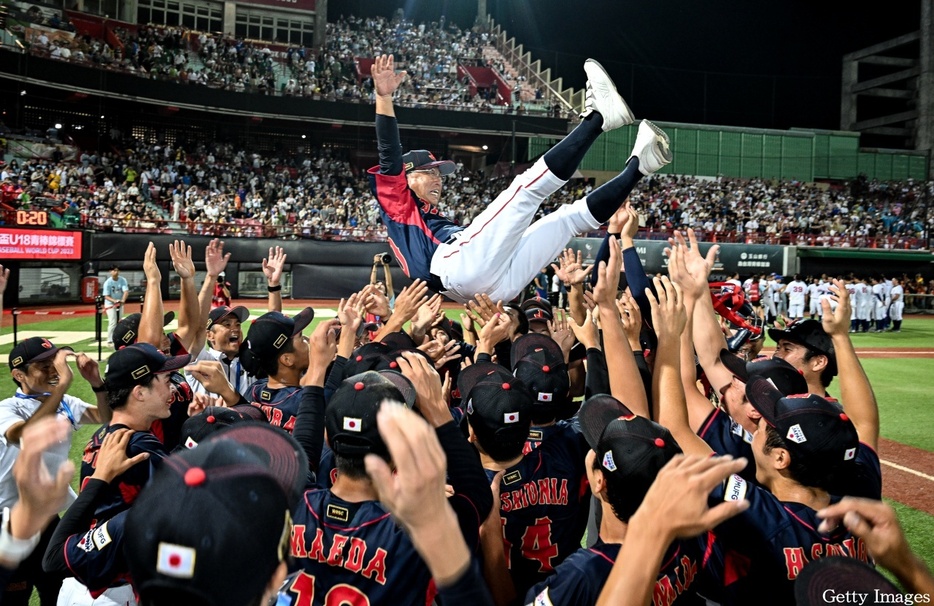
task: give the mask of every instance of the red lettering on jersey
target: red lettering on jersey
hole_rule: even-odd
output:
[[[523,557],[530,560],[538,561],[540,565],[539,572],[547,573],[553,570],[551,560],[558,556],[558,546],[552,543],[551,536],[551,520],[548,516],[535,519],[534,524],[527,527],[522,537],[521,550]]]
[[[275,407],[271,406],[261,406],[268,419],[270,424],[277,427],[282,427],[283,414],[281,410]]]
[[[681,560],[681,582],[679,582],[682,592],[689,588],[697,574],[697,564],[691,560],[688,556],[683,556]]]
[[[783,550],[785,555],[787,576],[788,580],[794,580],[798,575],[806,564],[808,563],[804,553],[804,549],[800,547],[787,547]]]
[[[344,562],[343,557],[343,549],[349,538],[336,532],[327,558],[327,564],[334,566],[342,566]]]
[[[850,555],[843,545],[835,544],[828,544],[826,547],[826,557],[838,556],[847,557]]]
[[[382,548],[378,548],[375,554],[361,574],[365,577],[372,579],[383,586],[386,582],[386,558],[387,554],[386,550]]]
[[[290,415],[289,419],[282,428],[291,433],[292,433],[296,421],[296,417],[294,415]]]
[[[538,481],[539,502],[544,505],[549,505],[554,503],[554,492],[551,488],[553,479],[546,478]]]
[[[318,528],[314,539],[311,548],[308,553],[308,559],[316,560],[321,563],[325,562],[323,542],[323,533],[322,529]]]
[[[568,505],[568,483],[567,479],[562,479],[558,500],[558,504],[564,505]]]
[[[292,557],[307,557],[307,552],[304,535],[306,529],[305,525],[294,525],[292,529],[290,553]]]
[[[854,536],[844,540],[841,547],[846,549],[846,555],[850,557],[857,558],[858,556],[857,551],[855,547],[855,540]],[[829,551],[827,555],[830,555]]]
[[[656,582],[653,594],[653,606],[671,606],[679,594],[672,585],[671,580],[666,576],[664,576]]]
[[[868,554],[864,540],[860,539],[856,539],[856,557],[861,561],[869,563],[869,558]]]
[[[823,545],[819,544],[812,544],[810,555],[812,560],[817,559],[823,556]]]
[[[539,495],[537,485],[534,481],[530,482],[524,486],[524,492],[526,493],[528,501],[531,506],[536,506],[539,502]]]
[[[362,569],[363,565],[363,561],[367,547],[365,541],[357,537],[353,537],[343,566],[348,570],[354,573],[359,573]]]
[[[510,492],[502,492],[501,495],[501,512],[505,513],[511,511],[513,508]]]
[[[124,483],[120,483],[118,487],[124,502],[127,504],[132,504],[140,492],[141,487]]]

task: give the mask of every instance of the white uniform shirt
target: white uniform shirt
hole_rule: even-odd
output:
[[[6,432],[16,423],[28,421],[42,404],[38,401],[17,391],[17,395],[0,401],[0,500],[0,507],[11,507],[19,498],[18,492],[12,472],[13,465],[20,451],[19,444],[10,444],[6,439]],[[69,420],[75,432],[79,427],[84,413],[91,405],[79,399],[66,394],[56,413]],[[50,447],[48,458],[63,462],[68,459],[71,443],[70,439]],[[69,487],[69,497],[66,506],[71,504],[77,496]]]
[[[802,281],[793,281],[785,288],[789,298],[789,305],[804,305],[805,301],[805,295],[808,290],[808,286]]]
[[[212,361],[220,361],[226,372],[229,381],[236,391],[242,395],[247,394],[250,388],[257,379],[245,371],[237,358],[227,361],[220,351],[204,347],[194,360],[199,361],[205,360]],[[186,373],[186,380],[194,393],[207,393],[212,396],[218,395],[206,391],[204,386],[191,375]]]

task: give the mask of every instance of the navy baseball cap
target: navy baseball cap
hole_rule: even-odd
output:
[[[550,302],[546,299],[536,297],[525,300],[520,306],[520,309],[526,316],[529,321],[539,321],[548,322],[553,319],[553,308]]]
[[[212,309],[209,313],[209,316],[206,327],[209,329],[216,324],[221,322],[232,314],[241,324],[249,318],[250,314],[249,310],[243,306],[229,307],[231,306],[220,306]]]
[[[328,402],[325,412],[325,423],[329,445],[335,454],[347,457],[360,458],[369,453],[377,454],[388,460],[388,450],[379,433],[376,416],[383,401],[391,400],[412,408],[416,397],[415,388],[407,378],[395,371],[366,371],[343,380]]]
[[[878,596],[883,595],[892,596],[892,603],[896,603],[894,596],[901,595],[902,591],[882,575],[879,571],[858,559],[842,556],[833,556],[815,559],[804,567],[794,581],[795,602],[797,606],[824,606],[829,602],[825,597],[829,588],[837,594],[850,593]],[[873,598],[872,603],[878,603]]]
[[[611,497],[610,503],[616,516],[625,523],[637,510],[662,467],[682,450],[667,429],[648,419],[635,415],[623,404],[611,396],[599,393],[583,403],[578,413],[582,434],[595,455],[608,484],[614,485],[617,489],[610,491]]]
[[[18,368],[22,368],[33,362],[41,361],[52,357],[58,352],[58,348],[47,339],[40,337],[32,337],[19,342],[11,351],[9,355],[9,364],[10,370]]]
[[[776,357],[769,358],[765,357],[748,362],[724,348],[720,353],[720,359],[726,368],[738,379],[744,383],[748,382],[751,376],[762,376],[770,380],[779,392],[786,395],[791,394],[806,393],[808,389],[807,382],[799,370],[784,360]]]
[[[803,345],[817,354],[825,355],[828,359],[828,364],[833,376],[837,376],[837,367],[833,343],[831,338],[824,330],[820,322],[812,319],[807,319],[794,322],[782,329],[768,329],[768,336],[777,343],[782,339]]]
[[[240,348],[240,357],[248,364],[247,359],[278,358],[286,344],[291,338],[300,333],[310,324],[314,317],[314,310],[309,306],[293,317],[289,317],[279,312],[267,312],[252,322],[246,337]]]
[[[248,423],[219,432],[194,449],[181,451],[165,459],[135,502],[127,517],[125,553],[133,583],[143,602],[158,600],[164,603],[200,603],[212,606],[246,606],[262,593],[274,571],[288,555],[292,521],[290,512],[299,499],[293,487],[306,482],[308,466],[301,448],[286,433],[268,425]],[[251,574],[242,574],[247,567]]]
[[[537,333],[528,333],[516,339],[512,344],[510,359],[513,365],[513,374],[523,382],[532,393],[536,407],[544,412],[552,412],[567,400],[570,384],[568,372],[560,346],[549,336]]]
[[[419,150],[412,150],[404,154],[402,158],[404,171],[407,173],[412,171],[438,168],[442,176],[446,176],[453,173],[457,170],[457,166],[453,161],[447,160],[439,160],[428,150],[421,149]]]
[[[779,433],[792,457],[810,468],[831,471],[838,470],[847,464],[854,463],[859,447],[859,437],[855,427],[840,405],[817,395],[807,393],[784,395],[765,377],[753,376],[746,385],[746,395],[752,405],[773,428]]]
[[[137,342],[139,334],[139,328],[141,317],[141,313],[133,313],[122,318],[114,328],[113,337],[114,348],[118,350],[122,348],[133,344]],[[175,317],[175,313],[172,310],[164,313],[163,320],[163,326],[169,325]]]
[[[344,365],[343,374],[346,378],[368,371],[374,371],[392,369],[396,368],[390,365],[394,363],[390,356],[391,352],[393,351],[391,347],[381,342],[369,342],[355,349]]]
[[[523,443],[527,438],[531,424],[534,401],[532,394],[523,382],[508,372],[506,368],[491,362],[479,362],[471,365],[461,371],[458,377],[458,389],[465,407],[465,417],[483,446],[493,441]]]
[[[168,357],[149,343],[137,343],[120,349],[109,357],[105,372],[105,382],[108,389],[115,389],[128,388],[145,383],[153,375],[179,370],[188,364],[192,357],[188,354]]]
[[[209,406],[199,413],[188,418],[182,425],[178,448],[185,448],[189,449],[197,447],[202,442],[219,430],[237,423],[250,421],[249,419],[229,408],[213,406]]]

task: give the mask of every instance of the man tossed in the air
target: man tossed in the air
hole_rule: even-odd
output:
[[[668,135],[645,119],[640,125],[632,153],[623,172],[576,202],[560,206],[556,211],[532,223],[540,204],[569,180],[600,133],[633,123],[634,117],[603,67],[590,58],[583,65],[588,78],[585,107],[580,125],[510,184],[468,227],[460,227],[441,215],[437,205],[441,197],[442,178],[457,170],[453,161],[436,159],[428,150],[414,150],[403,154],[392,98],[407,72],[395,72],[392,54],[376,57],[372,70],[376,101],[376,127],[380,165],[367,171],[393,251],[407,276],[424,280],[434,289],[459,302],[466,302],[479,293],[486,293],[495,301],[515,298],[540,270],[553,260],[573,236],[595,229],[607,221],[625,200],[638,180],[672,161]]]

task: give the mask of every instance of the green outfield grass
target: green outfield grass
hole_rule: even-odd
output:
[[[882,436],[926,450],[934,451],[934,417],[931,413],[931,393],[934,389],[934,359],[897,358],[893,359],[864,359],[863,364],[873,385],[880,408]],[[901,333],[863,334],[853,335],[855,345],[859,348],[934,347],[934,321],[914,318],[907,318]],[[71,344],[77,350],[96,354],[96,343],[92,342],[93,318],[79,317],[61,319],[21,326],[20,339],[24,333],[53,337],[60,335],[75,339]],[[934,517],[898,503],[894,503],[911,545],[930,567],[934,568]],[[85,426],[74,437],[71,457],[79,468],[83,447],[95,428]],[[86,383],[77,378],[70,393],[86,401],[95,402],[94,395]],[[11,348],[11,328],[7,323],[0,334],[0,356],[4,363]],[[12,394],[15,387],[8,372],[0,372],[0,394]],[[333,311],[317,308],[315,325],[324,317],[333,317]],[[264,313],[264,305],[250,306],[255,316]],[[451,319],[458,319],[459,310],[451,309],[446,312]],[[286,313],[299,311],[286,306]],[[829,391],[837,396],[834,383]],[[30,604],[39,604],[35,596]],[[772,345],[767,342],[766,351]]]

